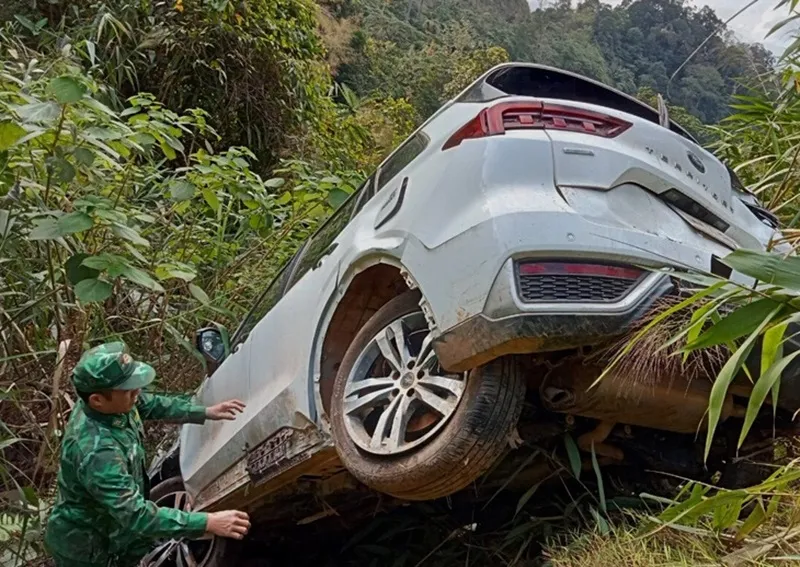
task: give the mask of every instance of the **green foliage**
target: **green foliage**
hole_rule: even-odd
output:
[[[17,520],[33,518],[11,486],[48,487],[57,450],[57,428],[66,399],[73,400],[63,366],[65,356],[73,362],[85,345],[120,337],[157,366],[162,387],[192,389],[203,374],[188,336],[213,319],[233,327],[247,310],[251,300],[311,231],[358,186],[365,175],[356,170],[320,168],[300,159],[284,161],[266,182],[253,168],[255,153],[242,146],[224,147],[208,113],[197,108],[175,113],[151,94],[137,93],[118,106],[106,96],[113,90],[93,73],[82,56],[67,43],[56,52],[34,51],[5,31],[0,32],[0,48],[6,55],[0,70],[0,266],[0,390],[4,400],[0,406],[0,500],[19,513],[10,519],[17,534]],[[381,120],[374,109],[365,114],[338,106],[326,98],[327,108],[351,123],[350,131],[363,131],[360,120],[377,128],[396,123],[386,145],[410,127],[407,106],[397,101],[394,122]],[[341,151],[334,162],[372,164],[381,147],[366,133],[358,150],[368,157]]]
[[[614,7],[595,0],[586,0],[574,6],[562,0],[531,11],[523,0],[495,0],[478,3],[466,0],[431,0],[423,3],[409,0],[346,2],[348,18],[353,11],[361,15],[362,27],[352,35],[350,60],[339,66],[338,80],[351,86],[360,96],[387,95],[407,97],[424,119],[457,90],[456,83],[444,90],[452,75],[459,87],[465,85],[493,64],[509,59],[542,63],[580,73],[617,87],[633,95],[647,88],[662,95],[676,107],[686,108],[686,113],[676,113],[676,119],[692,131],[700,131],[699,123],[715,123],[729,113],[729,96],[741,90],[741,82],[751,85],[772,69],[773,57],[761,46],[737,42],[710,8],[697,9],[679,0],[634,0]],[[690,54],[718,29],[722,29],[689,60]]]

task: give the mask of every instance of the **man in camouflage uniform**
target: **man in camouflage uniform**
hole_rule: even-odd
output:
[[[132,360],[123,343],[109,343],[85,352],[73,372],[73,383],[81,398],[74,408],[63,437],[57,500],[48,523],[45,542],[58,567],[130,567],[135,565],[159,539],[198,538],[208,533],[222,537],[241,539],[251,526],[245,512],[229,511],[207,514],[160,507],[147,500],[147,487],[142,420],[168,420],[173,422],[202,424],[206,420],[234,419],[245,408],[241,401],[233,400],[207,408],[195,405],[186,397],[171,397],[141,393],[141,389],[153,382],[156,373],[151,366]]]

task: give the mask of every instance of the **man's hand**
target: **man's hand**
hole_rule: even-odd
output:
[[[233,399],[206,408],[206,418],[210,420],[234,420],[238,413],[242,413],[246,406],[243,402]]]
[[[207,533],[222,537],[240,540],[247,534],[251,526],[248,514],[241,511],[229,510],[208,514],[206,529]]]

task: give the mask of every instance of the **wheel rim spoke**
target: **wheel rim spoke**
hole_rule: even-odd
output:
[[[426,390],[430,390],[433,388],[438,388],[446,391],[450,395],[458,397],[463,393],[465,386],[465,382],[462,380],[440,376],[432,375],[426,375],[418,380],[418,386],[425,388]]]
[[[345,393],[347,397],[357,394],[362,393],[367,390],[380,390],[388,388],[390,389],[394,387],[394,380],[390,377],[381,377],[379,378],[367,378],[349,383],[346,388]]]
[[[387,441],[387,444],[390,449],[396,450],[405,444],[405,440],[408,424],[413,414],[411,406],[412,398],[405,395],[399,395],[400,401],[393,418],[391,427]]]
[[[382,412],[370,441],[370,446],[377,449],[381,447],[384,443],[387,431],[387,426],[390,421],[398,409],[404,397],[405,396],[396,396]]]
[[[437,362],[437,358],[435,352],[432,347],[432,335],[429,333],[423,341],[418,358],[417,367],[421,369],[429,369]]]
[[[186,494],[185,492],[179,492],[175,494],[174,508],[179,510],[183,510],[185,506]]]
[[[384,388],[353,399],[346,399],[344,406],[345,413],[349,415],[354,413],[358,413],[371,408],[389,399],[392,391],[391,387],[387,388]]]
[[[186,567],[196,567],[198,566],[197,562],[194,557],[191,550],[186,542],[181,542],[179,547],[180,552],[179,554],[185,562]]]
[[[454,410],[458,400],[454,400],[442,398],[432,391],[425,388],[418,388],[415,392],[415,397],[423,403],[443,416],[448,417],[450,413]]]
[[[402,321],[396,321],[376,335],[375,341],[383,356],[396,371],[401,372],[405,370],[405,365],[411,357],[406,340],[406,333]]]
[[[159,546],[142,559],[141,565],[148,567],[159,567],[164,564],[165,561],[170,558],[178,546],[178,542],[175,540],[171,540]]]

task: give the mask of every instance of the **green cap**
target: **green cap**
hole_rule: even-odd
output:
[[[156,374],[154,369],[148,364],[133,360],[128,352],[125,344],[121,342],[102,344],[85,352],[73,371],[72,377],[74,386],[78,392],[89,394],[104,390],[132,390],[142,388],[152,383]]]

